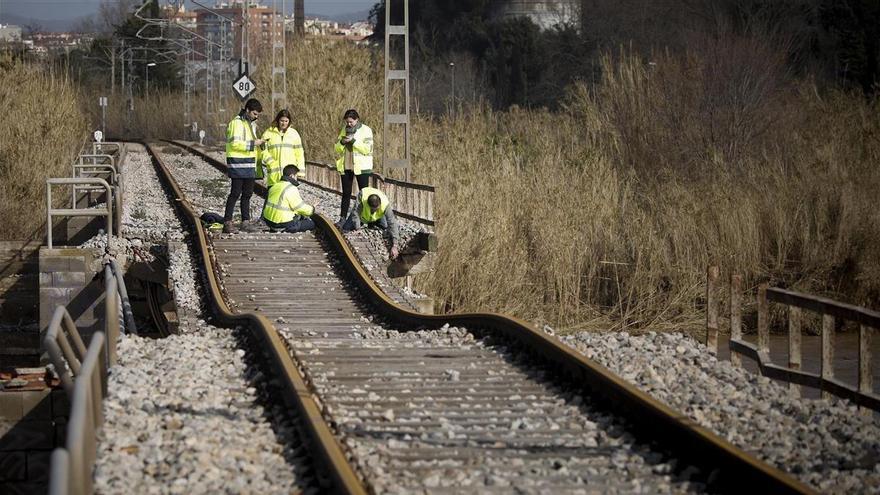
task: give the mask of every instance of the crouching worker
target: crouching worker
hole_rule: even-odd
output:
[[[370,227],[379,228],[389,233],[392,241],[389,253],[391,259],[396,259],[399,254],[399,246],[400,240],[398,224],[387,196],[378,189],[370,187],[364,187],[358,192],[355,210],[351,212],[348,218],[341,228],[345,232],[360,229],[363,223]]]
[[[269,189],[262,215],[264,221],[273,232],[278,231],[293,233],[314,229],[315,225],[311,217],[314,212],[314,206],[306,204],[303,200],[298,189],[299,182],[296,177],[299,171],[298,167],[294,165],[288,165],[283,168],[281,179]]]

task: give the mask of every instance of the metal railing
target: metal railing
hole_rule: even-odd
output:
[[[71,400],[71,412],[68,424],[65,447],[56,448],[52,455],[49,490],[50,495],[89,494],[93,492],[92,472],[96,458],[97,444],[97,433],[103,425],[102,402],[107,393],[109,368],[116,364],[116,346],[121,328],[130,318],[125,309],[128,294],[114,260],[110,260],[104,267],[105,293],[105,329],[94,333],[87,349],[83,345],[77,329],[64,306],[58,306],[44,342],[50,353],[50,358]],[[68,336],[74,341],[75,350],[69,345]],[[71,383],[71,372],[76,379]],[[133,316],[127,325],[133,325]],[[129,326],[128,330],[133,331],[135,327]]]
[[[393,206],[396,213],[402,217],[415,222],[430,226],[434,226],[433,204],[434,186],[416,183],[384,177],[380,174],[374,172],[370,177],[370,185],[383,191]],[[340,175],[335,166],[315,161],[306,161],[306,177],[305,182],[330,192],[334,192],[341,195],[341,188]]]
[[[742,276],[734,274],[730,279],[730,338],[729,345],[731,360],[735,365],[741,365],[740,354],[755,361],[762,375],[789,383],[790,394],[800,396],[799,386],[807,386],[821,390],[824,399],[832,395],[850,400],[865,410],[880,411],[880,395],[873,393],[871,342],[873,330],[880,328],[880,312],[835,301],[827,298],[771,287],[766,283],[759,284],[757,293],[758,315],[756,345],[743,340],[742,323]],[[858,365],[857,385],[853,386],[834,378],[833,360],[835,347],[833,339],[837,318],[859,324]],[[802,333],[803,310],[810,311],[822,316],[820,373],[802,371]],[[773,363],[770,357],[769,302],[784,304],[788,307],[788,352],[789,358],[787,366],[781,366]],[[718,267],[711,266],[707,273],[707,308],[706,341],[710,351],[717,354],[719,325],[718,318],[720,301],[718,284],[719,274]]]
[[[377,173],[372,173],[370,180],[370,186],[381,189],[388,197],[396,214],[409,220],[429,226],[435,226],[433,209],[435,186],[421,184],[389,178]],[[306,160],[306,177],[303,182],[332,193],[341,194],[341,185],[340,176],[335,166],[325,163]],[[176,140],[168,140],[172,144],[183,147],[206,158],[209,162],[217,159],[209,154],[204,148],[187,142]]]
[[[119,184],[117,168],[114,164],[97,164],[75,163],[73,165],[73,171],[72,178],[86,177],[82,174],[91,173],[110,174],[109,183],[115,186]]]
[[[124,144],[120,142],[98,142],[92,141],[83,146],[83,153],[90,149],[91,154],[108,154],[116,156],[116,163],[121,163],[124,155]],[[104,148],[112,148],[112,151],[109,151]]]
[[[47,239],[49,248],[53,248],[53,227],[52,220],[53,216],[66,216],[70,217],[81,216],[105,216],[106,222],[107,246],[110,246],[110,239],[113,234],[113,199],[107,201],[105,208],[88,208],[82,209],[74,207],[70,208],[52,208],[52,185],[92,185],[97,184],[103,186],[106,192],[108,198],[113,198],[112,194],[111,187],[105,180],[98,178],[51,178],[46,180],[47,188]]]
[[[104,178],[109,181],[112,193],[110,199],[115,205],[115,211],[114,222],[116,226],[117,235],[122,235],[122,195],[123,197],[121,176],[118,171],[118,167],[112,164],[83,164],[73,163],[73,178],[92,177]],[[71,188],[71,207],[76,209],[77,199],[81,193],[90,193],[104,190],[100,187],[80,187],[74,184]]]
[[[73,392],[73,381],[71,373],[75,376],[80,373],[81,364],[85,357],[86,349],[72,318],[64,306],[58,306],[49,325],[47,333],[44,339],[44,345],[48,352],[63,387],[70,397]]]
[[[121,234],[122,224],[122,177],[120,168],[124,152],[124,144],[115,142],[86,142],[72,164],[72,178],[47,178],[47,235],[48,247],[53,247],[53,233],[52,216],[70,217],[77,216],[106,216],[107,246],[110,246],[110,238],[113,234],[113,224],[115,224],[117,235]],[[71,201],[70,208],[52,208],[52,185],[69,185],[71,190]],[[103,192],[106,206],[102,208],[78,207],[78,201],[82,193]],[[107,148],[111,148],[111,152],[105,152]]]

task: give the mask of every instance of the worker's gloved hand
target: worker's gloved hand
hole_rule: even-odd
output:
[[[390,259],[395,260],[398,258],[399,254],[399,250],[396,246],[392,246],[390,250]]]

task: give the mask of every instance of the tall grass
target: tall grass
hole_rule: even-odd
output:
[[[873,205],[880,182],[880,108],[855,95],[834,91],[819,92],[808,80],[796,80],[787,73],[782,49],[760,38],[728,35],[695,40],[687,53],[656,52],[649,60],[625,51],[602,58],[602,78],[594,85],[574,85],[561,111],[512,109],[501,112],[476,104],[442,116],[415,114],[412,128],[413,178],[438,186],[434,205],[442,247],[425,289],[452,308],[462,310],[490,309],[567,328],[697,328],[701,325],[705,267],[710,261],[744,274],[751,285],[760,280],[874,306],[880,301],[880,218]],[[377,130],[377,158],[386,142],[398,154],[401,140],[381,134],[382,104],[381,58],[365,47],[314,40],[291,48],[288,69],[293,124],[303,134],[308,158],[329,161],[342,110],[358,107],[364,122]],[[257,82],[268,89],[268,79]]]
[[[780,59],[750,39],[737,46],[713,47],[708,52],[654,57],[654,64],[627,53],[603,59],[603,77],[596,87],[573,87],[564,112],[474,109],[454,119],[420,121],[415,148],[422,150],[421,173],[439,187],[435,205],[442,248],[429,290],[459,310],[496,309],[566,327],[630,328],[670,326],[695,328],[701,324],[705,266],[711,261],[744,274],[750,283],[769,279],[772,283],[874,306],[880,301],[880,217],[874,205],[880,185],[880,108],[858,96],[832,91],[821,96],[809,82],[789,80]],[[711,52],[729,60],[710,59]],[[726,65],[744,64],[735,71]],[[754,49],[755,59],[744,55]]]
[[[40,234],[40,226],[45,222],[45,180],[49,177],[70,177],[71,163],[86,138],[86,120],[81,110],[78,90],[63,74],[43,66],[26,64],[5,58],[0,53],[0,105],[4,110],[4,118],[0,120],[0,179],[0,209],[3,213],[4,221],[0,223],[0,240],[27,239]]]
[[[369,49],[344,42],[309,39],[289,44],[287,53],[288,107],[292,115],[291,125],[302,135],[307,160],[317,160],[331,164],[335,159],[333,146],[342,123],[342,116],[347,109],[354,108],[358,110],[362,122],[374,130],[377,146],[381,146],[382,130],[383,88],[381,58],[376,59],[376,54]],[[261,129],[274,117],[268,96],[272,84],[267,65],[266,69],[255,75],[258,88],[263,88],[258,96],[264,105]],[[268,55],[264,53],[264,60],[268,60]]]

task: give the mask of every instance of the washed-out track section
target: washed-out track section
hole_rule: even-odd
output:
[[[423,316],[403,309],[381,292],[356,259],[345,239],[324,216],[316,216],[318,231],[298,234],[250,234],[216,235],[210,242],[185,200],[180,202],[199,238],[215,308],[225,319],[248,320],[279,362],[292,357],[305,383],[295,386],[300,405],[318,442],[316,454],[340,473],[331,475],[340,491],[408,492],[437,492],[606,493],[712,491],[735,491],[758,486],[779,493],[805,493],[810,489],[736,449],[547,336],[518,321],[495,314]],[[277,338],[280,333],[287,346],[282,357]],[[364,485],[351,484],[352,475]]]
[[[595,493],[671,492],[688,490],[688,481],[674,481],[666,456],[636,445],[621,421],[582,402],[579,395],[564,392],[545,379],[545,371],[522,360],[500,343],[494,344],[464,329],[446,328],[407,333],[379,324],[368,303],[361,300],[327,247],[313,232],[294,235],[219,236],[212,240],[226,291],[236,310],[260,309],[285,336],[314,384],[341,436],[341,441],[355,453],[354,460],[373,489],[380,493],[428,488],[434,491],[508,491],[513,487],[530,492],[553,493],[578,489]]]

